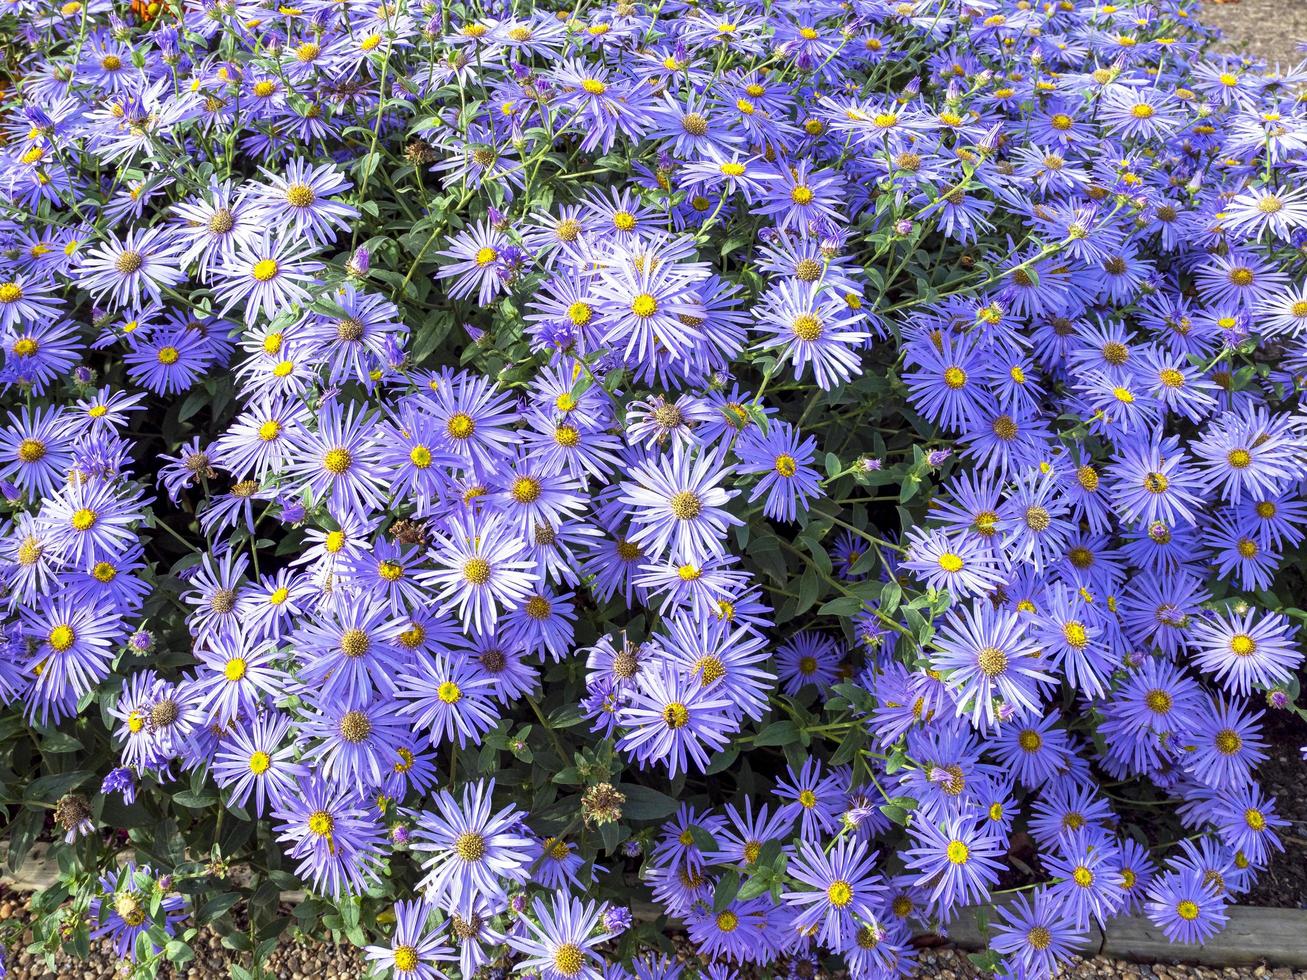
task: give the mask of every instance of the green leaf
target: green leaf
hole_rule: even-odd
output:
[[[887,615],[892,614],[898,607],[902,597],[902,589],[897,581],[891,581],[882,586],[880,601],[880,609]]]
[[[679,802],[672,797],[646,786],[623,783],[617,787],[627,797],[623,810],[624,816],[629,819],[640,820],[662,820],[676,811]]]
[[[839,473],[842,468],[838,456],[834,453],[829,452],[825,454],[824,464],[826,473],[828,478],[833,478]]]
[[[42,750],[46,752],[71,752],[83,749],[83,744],[80,740],[69,734],[57,731],[52,731],[47,734],[43,734],[40,740]]]
[[[883,804],[878,807],[882,813],[893,822],[901,826],[906,826],[910,812],[903,808],[892,804]]]
[[[794,611],[795,616],[800,615],[812,607],[818,598],[821,584],[816,568],[809,566],[800,579],[798,589],[798,601]]]
[[[755,736],[753,742],[754,746],[781,746],[797,741],[798,737],[798,730],[793,721],[787,720],[782,720],[770,724]]]
[[[64,795],[93,777],[95,773],[85,770],[76,770],[71,772],[45,775],[28,784],[24,791],[23,797],[24,801],[45,802],[55,802]]]
[[[739,889],[737,897],[740,901],[746,901],[760,896],[768,891],[771,886],[772,874],[769,868],[761,868],[752,875]]]
[[[45,811],[25,809],[18,813],[6,830],[5,835],[9,846],[7,858],[7,865],[11,871],[17,871],[22,864],[26,856],[44,828]]]
[[[818,615],[827,615],[843,617],[853,616],[862,611],[865,604],[863,600],[855,596],[841,596],[824,603],[818,610]]]
[[[210,793],[200,793],[190,790],[184,790],[171,797],[177,805],[191,809],[205,809],[217,802],[217,797]]]
[[[233,892],[227,892],[216,895],[201,906],[196,915],[198,924],[203,925],[207,924],[218,918],[236,904],[240,899],[239,893]]]
[[[705,776],[712,776],[724,771],[732,766],[739,756],[739,749],[733,747],[718,753],[713,757],[705,771]]]
[[[712,833],[698,825],[690,825],[689,832],[694,842],[694,846],[704,855],[716,853],[719,849],[718,842]]]
[[[729,870],[721,876],[714,891],[713,912],[718,915],[725,910],[735,898],[741,889],[742,882],[739,873],[733,870]]]

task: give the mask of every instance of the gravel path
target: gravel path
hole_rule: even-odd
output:
[[[1206,2],[1202,5],[1201,16],[1204,22],[1220,28],[1225,35],[1222,47],[1232,52],[1251,54],[1273,65],[1278,62],[1285,69],[1307,56],[1298,44],[1307,40],[1307,0],[1240,0],[1225,3]]]

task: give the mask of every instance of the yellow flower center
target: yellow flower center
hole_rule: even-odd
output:
[[[670,508],[674,516],[679,520],[689,520],[698,517],[702,510],[702,501],[693,491],[685,490],[677,493],[670,498]]]
[[[584,955],[581,947],[573,943],[566,943],[559,946],[553,956],[555,970],[564,977],[571,977],[576,976],[582,972],[584,965]]]
[[[457,440],[465,440],[471,436],[475,430],[475,422],[468,414],[459,412],[451,416],[447,424],[447,432],[450,437]]]
[[[489,562],[482,558],[476,557],[468,560],[464,563],[463,572],[465,580],[471,584],[479,586],[487,583],[491,576],[492,568]]]
[[[331,474],[339,476],[348,471],[352,464],[352,454],[344,448],[336,448],[328,451],[323,458],[323,468]]]
[[[667,727],[673,729],[680,729],[689,723],[689,712],[687,707],[684,703],[677,701],[667,704],[663,711],[662,718]]]
[[[1005,652],[995,647],[986,647],[979,652],[977,659],[977,664],[981,672],[987,677],[991,678],[1001,676],[1008,668],[1008,659]]]
[[[466,862],[478,862],[484,857],[487,851],[486,841],[482,835],[469,831],[459,835],[454,842],[454,849],[457,855]]]
[[[1167,714],[1173,706],[1173,699],[1169,692],[1161,689],[1155,689],[1148,692],[1145,697],[1145,703],[1149,710],[1159,714]]]
[[[371,642],[366,632],[357,628],[351,628],[342,633],[340,643],[342,653],[349,658],[358,658],[363,656],[370,650]]]
[[[588,324],[591,320],[593,316],[593,311],[590,305],[581,301],[576,301],[569,305],[566,314],[569,319],[575,326],[582,327]],[[559,396],[560,399],[565,396]],[[571,409],[562,409],[565,411]]]
[[[33,463],[42,459],[46,454],[46,447],[42,441],[28,437],[20,442],[17,452],[17,458],[24,463]]]
[[[314,204],[315,194],[311,187],[301,183],[289,185],[285,194],[287,203],[296,208],[304,208]]]
[[[274,278],[278,272],[278,263],[273,259],[269,258],[256,262],[251,269],[251,274],[254,279],[259,282],[266,282]]]
[[[838,908],[845,908],[850,904],[853,898],[853,890],[849,883],[841,879],[837,879],[828,886],[827,895],[830,904]]]
[[[822,320],[817,316],[810,313],[804,313],[796,317],[792,323],[792,331],[797,338],[806,342],[814,342],[821,336],[823,329]]]
[[[402,972],[410,972],[416,969],[419,959],[417,951],[413,946],[404,945],[393,949],[393,959],[396,970]]]

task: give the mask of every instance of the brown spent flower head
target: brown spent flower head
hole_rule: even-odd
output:
[[[403,544],[425,546],[429,544],[429,538],[426,523],[406,518],[397,521],[390,527],[390,534],[393,540]]]
[[[406,161],[414,165],[429,164],[434,162],[437,158],[436,151],[429,142],[419,137],[415,137],[406,144],[404,154]]]
[[[582,797],[582,812],[586,827],[599,826],[620,820],[622,816],[622,806],[626,801],[626,796],[609,783],[603,782],[587,788]]]
[[[91,814],[89,803],[85,796],[75,793],[68,793],[58,800],[53,811],[53,816],[55,821],[65,833],[71,834],[79,830],[83,824],[90,820]]]

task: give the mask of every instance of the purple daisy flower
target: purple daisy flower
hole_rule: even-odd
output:
[[[433,910],[424,900],[398,901],[394,905],[395,928],[388,945],[368,945],[364,951],[365,958],[385,969],[392,969],[397,980],[445,980],[446,975],[437,964],[457,961],[452,949],[441,942],[438,931],[428,930],[427,923]]]
[[[141,307],[144,296],[155,303],[162,302],[161,289],[172,288],[186,279],[179,267],[178,250],[170,228],[158,226],[149,230],[130,229],[125,239],[121,239],[111,230],[105,233],[107,240],[82,260],[80,282],[95,298],[109,303],[112,308]]]
[[[996,884],[1003,866],[1000,860],[1006,848],[985,828],[978,828],[967,818],[955,817],[940,825],[928,820],[914,819],[908,830],[914,846],[903,853],[906,866],[916,871],[920,885],[931,888],[931,900],[942,902],[942,907],[948,909],[967,904],[982,903],[988,900],[990,888]]]
[[[833,846],[825,850],[808,842],[801,843],[796,857],[788,867],[788,874],[806,888],[783,893],[782,900],[791,906],[802,910],[795,920],[795,927],[804,930],[814,930],[818,941],[833,950],[845,947],[856,931],[859,922],[876,922],[881,911],[879,896],[885,891],[884,880],[874,869],[878,854],[863,841],[847,837],[836,840]]]
[[[502,901],[509,886],[526,881],[536,847],[536,841],[519,829],[523,814],[511,805],[491,814],[494,781],[477,780],[464,785],[461,804],[449,791],[439,791],[434,800],[437,812],[419,811],[412,849],[428,856],[421,863],[426,873],[419,886],[428,899],[446,908],[455,908],[466,914],[478,898]]]
[[[245,807],[252,795],[254,799],[253,813],[260,817],[267,809],[280,810],[286,808],[292,798],[299,794],[301,784],[308,781],[310,773],[308,767],[297,761],[298,749],[294,742],[286,743],[286,736],[292,724],[291,716],[280,712],[269,712],[245,725],[237,724],[220,742],[213,760],[214,779],[219,786],[231,790],[230,805]]]
[[[1217,679],[1227,691],[1240,696],[1249,695],[1255,685],[1268,688],[1288,682],[1304,658],[1295,641],[1297,630],[1283,614],[1267,612],[1258,621],[1256,609],[1241,612],[1212,613],[1193,622],[1187,640],[1196,667]]]
[[[856,326],[861,321],[861,314],[854,312],[842,297],[823,284],[784,280],[772,286],[755,309],[756,328],[763,336],[763,350],[776,351],[779,361],[787,360],[793,365],[796,378],[802,378],[809,365],[818,388],[827,391],[861,373],[861,357],[857,350],[870,340],[870,335]]]
[[[931,667],[944,673],[959,716],[969,714],[971,723],[983,731],[996,723],[999,705],[1010,706],[1020,717],[1037,717],[1041,712],[1041,685],[1055,686],[1057,680],[1042,670],[1042,649],[1029,634],[1024,617],[1000,609],[983,600],[950,610],[935,643],[938,652],[931,657]]]
[[[747,429],[737,441],[734,448],[740,462],[736,470],[745,475],[762,474],[749,497],[750,504],[765,495],[763,514],[771,519],[794,522],[800,509],[807,511],[810,501],[822,495],[820,477],[812,465],[816,450],[816,440],[810,436],[802,440],[798,430],[783,421],[771,424],[765,433],[756,428]]]
[[[219,313],[224,314],[239,303],[244,303],[246,321],[252,324],[259,313],[270,319],[298,304],[307,303],[311,297],[309,288],[315,280],[314,274],[322,268],[322,263],[312,260],[313,246],[302,239],[289,236],[277,236],[266,230],[258,241],[239,245],[229,257],[225,257],[215,271],[215,298],[219,304]]]
[[[447,532],[436,534],[430,557],[436,568],[422,572],[421,580],[432,587],[440,604],[439,614],[456,608],[466,632],[487,633],[493,631],[501,607],[515,606],[526,599],[534,584],[533,563],[525,559],[521,540],[504,521],[493,513],[482,516],[464,515],[452,521]]]
[[[410,670],[401,674],[396,683],[396,696],[408,702],[400,709],[400,714],[414,717],[413,724],[427,731],[436,745],[449,741],[463,747],[469,743],[480,744],[482,736],[498,723],[499,715],[492,700],[496,690],[496,682],[479,671],[475,662],[439,653],[434,656],[418,656]]]
[[[1162,931],[1170,942],[1198,945],[1222,930],[1228,919],[1224,904],[1215,887],[1201,871],[1190,870],[1182,872],[1168,872],[1157,877],[1148,891],[1145,911],[1150,921]]]
[[[310,493],[314,501],[329,500],[336,510],[366,513],[383,508],[387,495],[388,487],[378,462],[375,416],[369,411],[356,411],[355,405],[343,406],[334,400],[324,404],[318,412],[316,431],[301,430],[288,472]]]
[[[37,718],[43,723],[56,722],[74,712],[78,700],[108,676],[112,659],[127,630],[121,618],[109,608],[75,601],[66,596],[55,596],[42,601],[37,607],[22,607],[23,629],[37,643],[26,667],[28,675],[36,677],[25,707],[29,717]]]
[[[670,777],[689,770],[691,760],[700,773],[708,767],[711,753],[723,749],[740,724],[731,717],[732,702],[665,661],[642,673],[640,687],[632,693],[631,702],[619,709],[617,722],[625,731],[616,748],[637,760],[642,769],[653,762],[666,766]]]
[[[321,244],[335,241],[338,229],[347,230],[359,213],[355,208],[330,198],[348,191],[352,185],[331,163],[315,166],[300,158],[287,163],[283,175],[260,168],[267,183],[253,184],[246,197],[252,218],[268,227],[291,228],[296,236],[302,236],[311,242]]]
[[[540,898],[536,898],[531,907],[534,918],[524,917],[521,921],[526,930],[520,934],[508,934],[506,942],[525,957],[517,963],[517,970],[538,969],[545,980],[605,980],[597,967],[605,962],[595,947],[611,938],[600,924],[605,905],[592,902],[583,902],[565,894],[555,893],[549,906]]]
[[[132,860],[122,867],[108,872],[99,879],[101,894],[91,898],[86,912],[92,925],[91,939],[110,939],[119,958],[137,961],[137,938],[158,927],[164,936],[171,937],[180,921],[188,915],[187,901],[184,896],[166,891],[149,865],[137,866]],[[147,944],[156,956],[163,949],[151,940]],[[156,911],[151,912],[156,897],[160,900]]]
[[[488,222],[483,221],[474,227],[464,230],[451,238],[449,249],[438,254],[454,261],[450,264],[443,266],[438,273],[438,279],[452,278],[456,279],[449,293],[451,299],[460,299],[476,293],[478,305],[487,307],[504,286],[498,274],[497,265],[501,255],[510,246],[507,237]]]
[[[725,506],[739,491],[725,491],[718,486],[730,472],[717,453],[703,452],[694,458],[677,443],[673,447],[671,457],[657,456],[638,461],[631,468],[633,480],[621,482],[620,500],[629,507],[634,529],[629,540],[641,546],[647,556],[656,557],[670,550],[672,560],[698,564],[725,553],[724,540],[728,527],[743,524],[742,520],[725,510]]]
[[[288,857],[299,862],[295,872],[323,894],[339,900],[343,896],[360,893],[379,878],[381,861],[385,848],[385,835],[372,810],[364,806],[354,787],[335,791],[313,775],[272,814],[280,822],[278,840],[286,844]]]
[[[990,947],[1003,955],[1010,969],[1027,971],[1031,977],[1054,976],[1058,969],[1089,942],[1089,934],[1069,921],[1058,899],[1045,888],[1033,892],[1033,900],[1024,894],[1015,895],[1012,901],[998,907],[999,922],[995,927]]]

